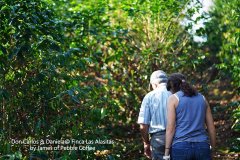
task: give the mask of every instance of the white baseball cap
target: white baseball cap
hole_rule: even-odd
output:
[[[150,78],[150,82],[151,84],[158,83],[166,83],[168,79],[168,78],[165,72],[161,70],[156,70],[158,71],[154,71],[151,75]]]

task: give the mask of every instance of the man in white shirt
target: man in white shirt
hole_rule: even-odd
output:
[[[138,124],[140,124],[140,130],[142,137],[144,145],[144,153],[147,158],[154,160],[162,160],[163,158],[165,147],[165,141],[166,125],[167,119],[166,121],[167,111],[167,102],[168,98],[171,94],[166,88],[166,84],[168,79],[166,73],[160,70],[158,70],[153,72],[150,78],[150,83],[153,89],[153,90],[148,93],[144,98],[142,102],[138,119]],[[149,137],[150,134],[151,140]]]

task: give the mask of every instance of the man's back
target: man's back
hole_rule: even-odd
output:
[[[147,158],[151,158],[154,160],[158,159],[162,160],[164,152],[165,142],[166,119],[167,113],[167,100],[171,93],[167,91],[166,84],[168,79],[166,73],[160,70],[157,70],[152,73],[150,77],[150,83],[153,89],[153,91],[149,92],[144,98],[142,102],[138,119],[138,124],[140,124],[140,131],[142,136],[144,147],[144,153]],[[149,139],[149,138],[149,133],[151,137],[151,139]]]
[[[138,123],[147,124],[149,124],[149,133],[156,133],[156,132],[165,130],[166,128],[167,105],[167,101],[168,97],[172,94],[166,89],[166,84],[161,84],[161,86],[150,92],[144,97],[141,107],[138,120]]]

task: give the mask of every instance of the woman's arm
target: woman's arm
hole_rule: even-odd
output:
[[[168,100],[168,109],[167,120],[166,137],[165,152],[165,156],[168,156],[169,154],[169,150],[171,146],[174,134],[175,134],[175,130],[176,116],[176,107],[178,104],[178,99],[174,96],[176,95],[171,95]]]
[[[211,147],[214,148],[215,148],[216,144],[216,135],[214,123],[210,107],[207,101],[205,100],[207,105],[206,116],[206,121],[207,129],[209,134]]]

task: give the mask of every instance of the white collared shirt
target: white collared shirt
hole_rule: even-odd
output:
[[[166,130],[166,126],[167,120],[166,121],[167,113],[167,102],[168,98],[171,94],[171,92],[167,91],[166,87],[166,83],[162,83],[159,87],[148,93],[144,98],[142,102],[138,119],[137,123],[140,124],[148,124],[149,126],[149,133],[157,133],[155,132]]]

